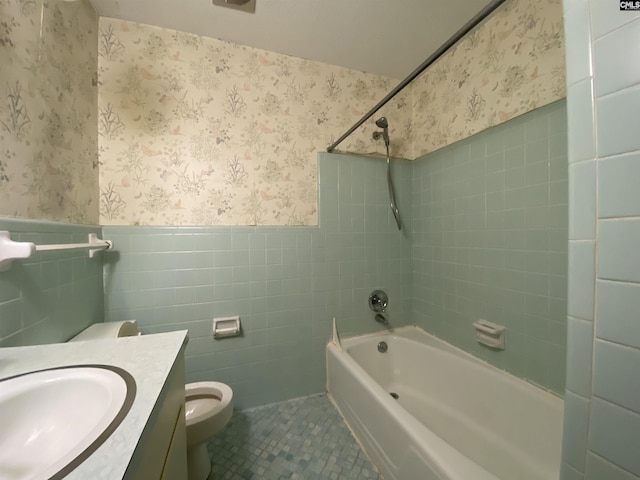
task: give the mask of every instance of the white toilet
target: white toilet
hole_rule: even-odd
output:
[[[229,421],[233,412],[233,391],[227,384],[216,382],[197,382],[188,384],[185,388],[186,392],[185,405],[186,419],[188,470],[189,480],[203,480],[207,478],[211,470],[211,463],[206,446],[207,441],[221,430]]]
[[[233,391],[227,384],[216,382],[197,382],[185,385],[185,407],[187,446],[188,474],[189,480],[204,480],[209,476],[211,469],[211,462],[206,447],[207,441],[222,429],[229,421],[233,412]],[[110,322],[92,325],[68,341],[79,341],[130,336],[136,336],[141,334],[134,321],[125,322]]]

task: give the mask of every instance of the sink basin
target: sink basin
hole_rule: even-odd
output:
[[[87,365],[44,370],[13,377],[0,381],[0,480],[35,479],[56,479],[64,477],[93,453],[117,427],[129,410],[135,396],[135,380],[125,371],[116,367],[97,365]]]

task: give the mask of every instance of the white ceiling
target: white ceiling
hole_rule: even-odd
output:
[[[255,14],[213,5],[210,0],[90,0],[100,15],[184,31],[271,51],[400,79],[408,75],[448,38],[487,4],[490,0],[257,0]]]

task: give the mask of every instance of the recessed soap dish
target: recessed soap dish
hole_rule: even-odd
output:
[[[477,321],[473,324],[476,330],[476,340],[480,343],[495,349],[500,350],[505,350],[505,327],[482,319]]]

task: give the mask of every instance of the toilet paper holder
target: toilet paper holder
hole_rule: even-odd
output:
[[[217,339],[218,338],[223,338],[228,337],[237,336],[241,334],[241,325],[239,316],[235,316],[231,317],[222,317],[213,319],[213,337]]]

